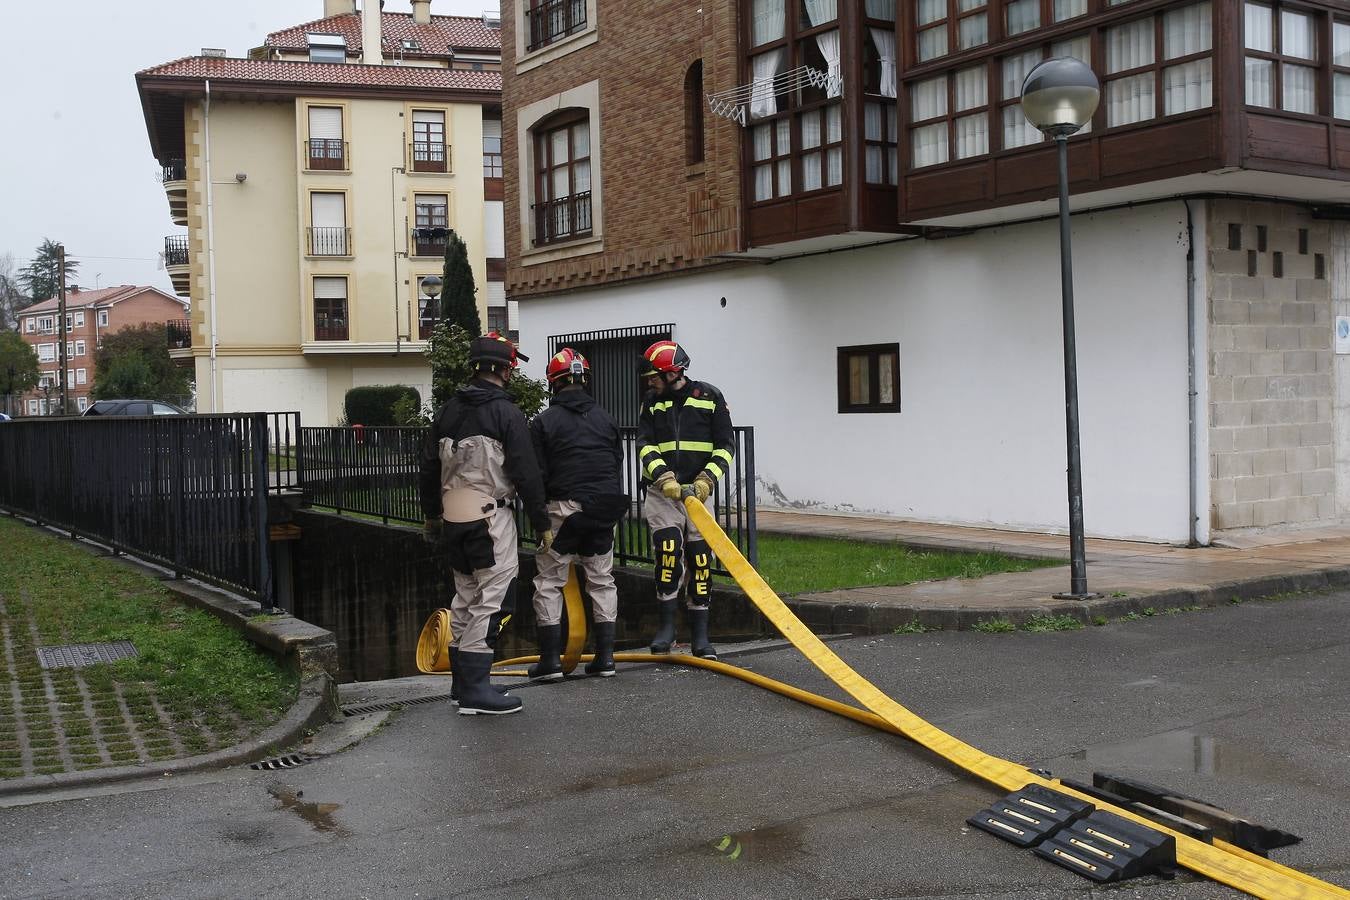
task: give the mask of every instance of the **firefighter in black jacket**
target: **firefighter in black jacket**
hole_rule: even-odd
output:
[[[451,608],[452,637],[449,651],[460,714],[509,714],[521,709],[521,700],[491,687],[490,671],[503,608],[509,615],[511,587],[518,572],[517,532],[511,502],[519,494],[532,525],[540,532],[542,547],[552,542],[539,467],[524,414],[512,403],[504,389],[520,358],[513,344],[494,332],[471,341],[470,356],[476,376],[440,409],[422,452],[420,492],[425,519],[424,538],[444,547],[454,574],[455,594]]]
[[[651,531],[656,562],[656,591],[661,624],[649,647],[652,653],[668,653],[675,638],[675,610],[680,591],[687,585],[687,607],[693,655],[716,660],[716,653],[708,638],[711,551],[688,517],[681,497],[686,484],[711,512],[714,486],[733,465],[734,433],[726,401],[716,387],[684,377],[691,360],[686,352],[674,341],[658,341],[644,351],[641,372],[650,391],[642,402],[638,442],[639,466],[648,485],[644,511]]]
[[[556,537],[551,548],[537,552],[534,602],[540,655],[539,663],[529,669],[528,676],[535,681],[561,681],[564,675],[560,658],[563,593],[570,565],[575,561],[593,604],[596,636],[594,658],[585,668],[587,675],[614,676],[613,652],[618,595],[613,574],[614,525],[628,509],[628,497],[621,493],[622,445],[618,423],[584,389],[591,373],[588,361],[570,348],[562,348],[548,363],[546,374],[553,395],[549,408],[534,418],[531,428],[536,454],[543,471],[549,518]]]

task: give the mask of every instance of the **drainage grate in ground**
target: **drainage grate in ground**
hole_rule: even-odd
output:
[[[53,647],[35,648],[42,669],[79,668],[101,663],[108,663],[138,655],[135,646],[129,641],[119,641],[89,644],[78,644]]]
[[[400,709],[409,705],[421,704],[444,701],[450,697],[448,691],[447,693],[365,704],[345,706],[341,710],[344,716],[351,717],[380,711]]]
[[[254,762],[249,764],[249,768],[256,770],[273,770],[286,769],[298,767],[322,757],[322,755],[301,751]]]

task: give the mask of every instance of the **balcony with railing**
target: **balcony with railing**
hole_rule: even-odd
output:
[[[190,267],[191,258],[188,237],[184,235],[166,236],[164,246],[164,263],[176,293],[182,297],[190,297],[191,272]]]
[[[413,141],[410,146],[410,158],[412,171],[423,172],[444,173],[449,172],[450,146],[444,142],[436,141]]]
[[[192,366],[192,331],[190,319],[173,319],[165,322],[166,336],[170,358],[180,365]]]
[[[534,217],[536,246],[592,236],[592,222],[591,191],[584,191],[576,194],[532,205]]]
[[[413,229],[412,236],[413,255],[421,257],[443,257],[448,243],[449,229],[442,226],[424,226]]]
[[[307,168],[311,170],[330,171],[344,171],[348,169],[347,150],[347,143],[341,139],[312,138],[307,140]]]
[[[309,256],[320,257],[346,257],[351,255],[351,229],[346,227],[309,227],[307,231],[307,250]]]
[[[526,12],[529,38],[527,50],[532,52],[554,43],[565,37],[585,30],[587,26],[587,0],[536,0]]]
[[[161,179],[169,206],[171,219],[176,225],[187,226],[187,181],[186,162],[181,159],[170,159],[162,168]]]

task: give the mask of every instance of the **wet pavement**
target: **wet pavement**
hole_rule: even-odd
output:
[[[996,795],[910,743],[714,674],[666,665],[624,666],[619,677],[515,688],[526,704],[522,715],[461,718],[444,701],[408,705],[350,749],[289,770],[257,771],[245,768],[45,798],[0,798],[0,895],[8,897],[321,897],[885,897],[1076,898],[1106,891],[963,823]],[[1176,789],[1305,838],[1273,858],[1350,887],[1350,606],[1350,593],[1325,593],[1046,634],[953,632],[856,638],[831,643],[836,652],[885,691],[939,727],[989,752],[1080,781],[1103,769]],[[797,652],[786,649],[741,656],[732,661],[807,689],[845,700]],[[1172,882],[1151,878],[1105,889],[1116,897],[1219,898],[1238,894],[1184,873]],[[350,704],[444,690],[442,680],[423,678],[343,689]]]

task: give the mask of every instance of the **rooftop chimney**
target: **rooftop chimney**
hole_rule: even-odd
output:
[[[356,10],[356,4],[355,0],[324,0],[324,17],[327,18],[340,15],[346,15],[355,14]]]
[[[411,0],[413,22],[422,25],[430,24],[431,18],[430,5],[431,7],[431,0]]]
[[[362,0],[362,62],[366,64],[378,65],[383,64],[381,16],[382,0]],[[373,10],[369,9],[373,4],[377,8]]]

